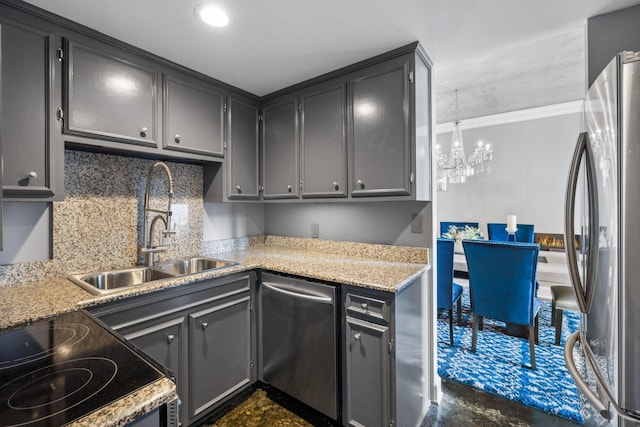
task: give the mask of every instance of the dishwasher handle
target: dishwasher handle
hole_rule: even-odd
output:
[[[333,304],[333,298],[331,297],[314,295],[303,293],[295,292],[288,289],[284,289],[276,284],[268,282],[262,282],[263,286],[273,291],[287,295],[293,297],[310,301],[321,303]]]

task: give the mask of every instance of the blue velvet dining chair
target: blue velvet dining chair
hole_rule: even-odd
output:
[[[457,320],[459,326],[461,322],[461,298],[463,291],[462,286],[453,282],[454,272],[453,266],[454,252],[454,240],[450,239],[437,238],[437,250],[436,254],[437,262],[437,309],[447,309],[449,317],[449,325],[450,345],[454,346],[453,333],[453,305],[456,304]]]
[[[444,235],[449,229],[451,226],[455,226],[457,228],[463,228],[466,226],[472,227],[479,228],[479,223],[477,222],[449,222],[441,221],[440,224],[440,236]]]
[[[487,223],[488,235],[488,240],[504,241],[508,241],[508,234],[506,230],[506,223]],[[517,229],[515,233],[515,242],[534,243],[534,224],[516,224]]]
[[[472,315],[472,342],[471,351],[476,352],[477,326],[479,318],[489,318],[514,325],[523,325],[528,327],[528,338],[530,350],[531,367],[535,370],[535,345],[537,334],[538,321],[537,317],[541,302],[536,298],[536,278],[539,244],[482,240],[462,240],[468,267],[470,296]]]

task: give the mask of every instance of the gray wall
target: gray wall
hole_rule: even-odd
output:
[[[204,203],[203,234],[203,242],[209,241],[229,239],[260,235],[264,234],[265,225],[264,208],[263,204],[259,203]]]
[[[27,202],[4,202],[3,207],[3,216],[2,220],[3,232],[3,249],[0,253],[0,265],[23,262],[48,260],[51,256],[51,236],[50,227],[51,207],[49,203]]]
[[[588,82],[590,86],[600,73],[617,53],[625,50],[632,51],[640,51],[640,5],[601,15],[588,19]]]
[[[330,240],[399,245],[404,246],[431,247],[431,204],[424,202],[363,202],[343,203],[334,203],[274,204],[265,205],[265,234],[295,237],[311,237],[311,223],[319,223],[319,238]],[[423,233],[411,233],[411,221],[413,213],[422,216]]]
[[[578,135],[582,126],[582,115],[578,113],[557,116],[471,129],[463,129],[463,138],[467,155],[478,139],[491,143],[494,149],[493,174],[469,178],[465,184],[449,184],[447,191],[438,192],[437,221],[439,231],[439,221],[478,221],[486,237],[486,222],[506,222],[507,214],[515,214],[519,223],[533,223],[537,232],[563,233],[564,197],[568,169]],[[450,145],[451,132],[437,134],[437,141],[447,152]]]

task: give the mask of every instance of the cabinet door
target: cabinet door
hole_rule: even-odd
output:
[[[250,318],[250,297],[247,292],[246,296],[224,303],[218,303],[189,315],[190,341],[190,361],[189,366],[190,394],[190,415],[192,419],[205,411],[227,396],[251,382],[251,341]]]
[[[347,172],[346,115],[345,111],[346,101],[346,90],[344,84],[330,86],[301,96],[301,156],[302,198],[327,197],[347,197]]]
[[[257,104],[230,97],[229,96],[227,116],[228,124],[226,163],[228,170],[228,198],[234,200],[252,200],[259,199],[258,165],[259,141],[258,120],[259,110]]]
[[[60,200],[63,196],[63,148],[59,138],[60,133],[55,115],[55,103],[59,98],[59,84],[55,84],[55,74],[60,68],[55,57],[56,44],[53,35],[19,25],[1,22],[2,88],[2,119],[1,130],[2,134],[4,167],[3,176],[3,189],[5,197],[18,199],[31,198],[49,198],[60,192]]]
[[[279,102],[263,107],[263,175],[264,199],[289,198],[299,198],[299,179],[298,166],[299,162],[298,151],[298,102],[294,98]]]
[[[352,117],[350,133],[352,146],[352,160],[351,193],[352,197],[365,196],[411,195],[411,163],[410,100],[410,59],[404,57],[369,68],[366,73],[350,82]]]
[[[164,148],[207,155],[223,156],[224,95],[211,86],[200,85],[183,81],[171,76],[165,76],[164,81],[165,100],[164,109]]]
[[[346,388],[344,395],[343,422],[349,426],[386,427],[390,426],[391,399],[390,394],[389,332],[390,328],[346,316],[344,371]]]
[[[186,341],[185,331],[186,321],[186,317],[179,317],[162,323],[143,327],[141,330],[139,326],[119,331],[126,339],[130,341],[152,358],[166,367],[175,375],[178,395],[184,397],[184,389],[186,385],[186,378],[184,378],[184,373],[185,365],[184,354]],[[186,425],[186,416],[180,406],[180,412],[179,417],[182,423]]]
[[[68,41],[68,57],[65,132],[84,136],[114,140],[153,147],[157,146],[156,122],[157,72],[124,59],[84,46]]]

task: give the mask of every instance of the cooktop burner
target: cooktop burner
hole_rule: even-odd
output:
[[[150,363],[116,335],[104,327],[86,312],[81,311],[34,323],[28,326],[0,333],[0,424],[12,426],[60,425],[70,422],[118,399],[162,377],[166,374]]]

